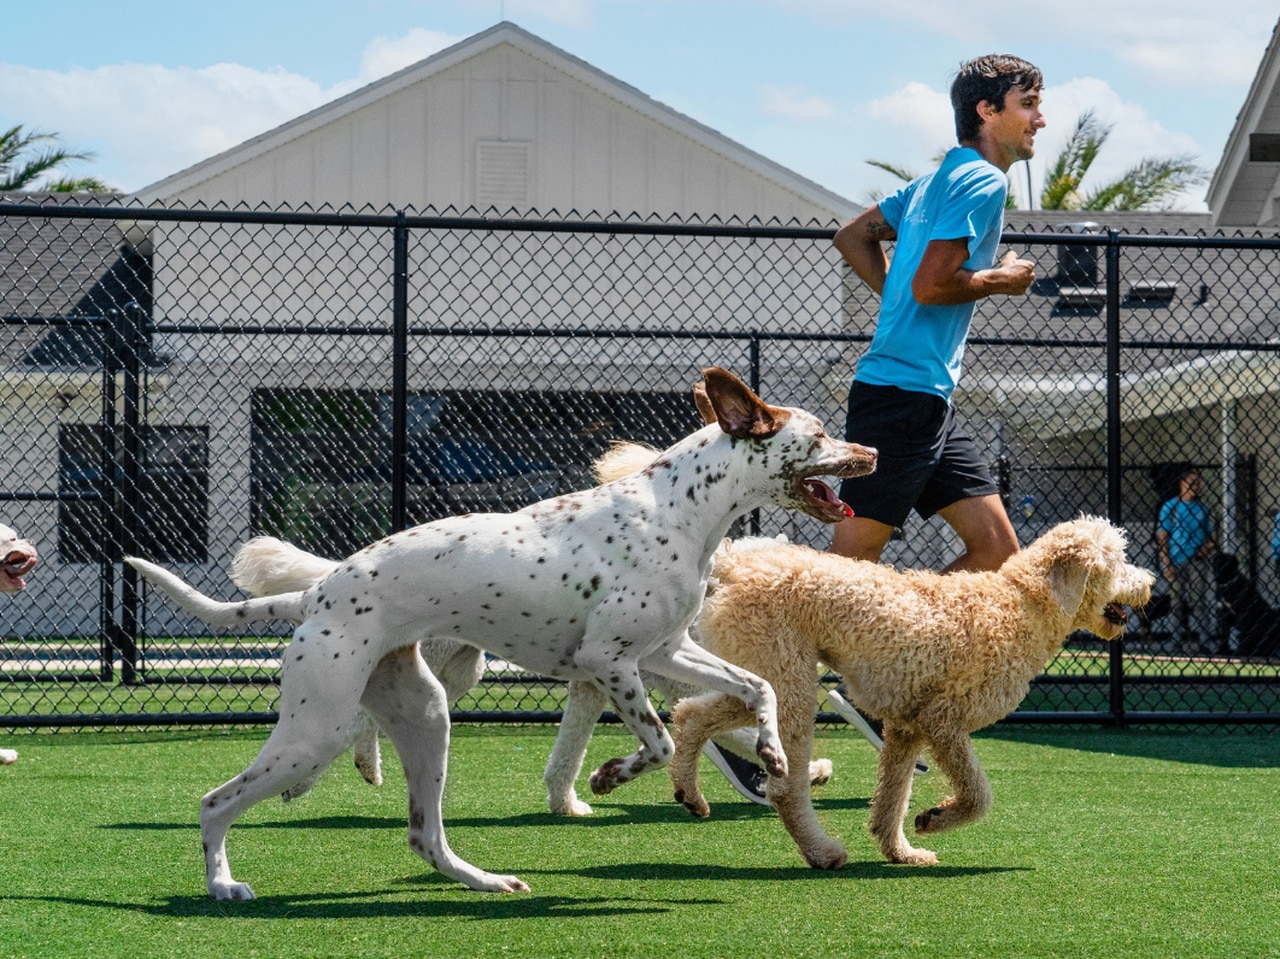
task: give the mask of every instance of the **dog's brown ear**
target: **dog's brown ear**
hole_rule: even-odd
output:
[[[708,396],[705,384],[700,382],[694,385],[693,392],[695,404],[706,426],[718,421],[718,416]]]
[[[785,424],[790,415],[788,410],[767,405],[735,375],[719,367],[711,366],[703,369],[707,398],[716,420],[724,432],[737,439],[764,439],[775,435]]]

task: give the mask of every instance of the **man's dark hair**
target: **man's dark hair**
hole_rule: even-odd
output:
[[[983,121],[977,113],[977,106],[984,100],[990,102],[998,110],[1003,110],[1005,97],[1009,90],[1016,88],[1026,91],[1040,90],[1043,86],[1042,72],[1028,61],[1012,55],[989,54],[962,64],[952,85],[950,95],[954,113],[957,137],[960,142],[976,138]]]

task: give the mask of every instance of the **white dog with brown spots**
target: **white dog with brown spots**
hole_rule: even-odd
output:
[[[213,601],[160,567],[132,557],[128,562],[189,612],[215,625],[234,626],[271,617],[299,622],[282,662],[279,720],[257,758],[244,772],[203,797],[201,819],[208,892],[215,899],[252,899],[250,885],[233,879],[224,847],[228,828],[253,804],[310,780],[347,747],[363,706],[387,735],[400,755],[409,790],[409,845],[440,872],[477,890],[527,891],[518,877],[485,872],[457,856],[446,843],[441,812],[449,733],[446,693],[423,660],[418,644],[433,637],[460,639],[503,656],[530,671],[568,681],[589,681],[606,696],[641,745],[635,753],[603,763],[590,779],[598,795],[670,761],[673,742],[647,698],[639,669],[742,699],[757,717],[758,755],[771,774],[785,777],[788,763],[779,743],[775,696],[767,683],[696,646],[687,633],[702,600],[713,553],[737,515],[770,503],[798,509],[831,523],[850,511],[817,476],[853,477],[873,470],[877,451],[828,437],[819,419],[802,410],[767,405],[731,373],[711,366],[702,373],[717,420],[663,452],[645,470],[599,487],[539,502],[515,513],[457,516],[396,533],[351,556],[330,576],[304,591],[237,602]]]
[[[25,576],[37,565],[38,557],[35,547],[10,527],[0,524],[0,592],[17,593],[26,588]],[[8,749],[0,749],[0,765],[14,764],[18,758],[18,752]]]

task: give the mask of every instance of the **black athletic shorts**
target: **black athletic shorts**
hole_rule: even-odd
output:
[[[893,527],[901,527],[913,508],[925,519],[961,499],[997,494],[999,489],[984,457],[979,452],[972,438],[957,425],[952,406],[940,396],[886,386],[853,382],[850,390],[846,431],[847,441],[875,447],[880,452],[876,470],[867,476],[843,480],[839,496],[859,515]]]

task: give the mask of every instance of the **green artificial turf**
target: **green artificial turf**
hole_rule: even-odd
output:
[[[222,904],[206,899],[197,818],[199,795],[247,766],[265,737],[264,730],[147,733],[19,734],[4,741],[22,753],[18,764],[0,769],[0,957],[177,957],[235,959],[317,956],[420,957],[753,957],[1218,957],[1280,957],[1280,748],[1269,731],[1107,731],[1000,727],[977,738],[977,751],[992,780],[996,804],[985,821],[917,842],[940,853],[937,867],[895,867],[882,862],[864,827],[875,770],[873,750],[848,728],[820,729],[816,752],[834,759],[837,774],[818,794],[819,816],[851,852],[847,868],[826,874],[807,868],[771,811],[742,802],[704,761],[712,818],[697,822],[671,801],[666,773],[650,775],[598,800],[589,819],[569,820],[547,814],[541,776],[554,728],[457,727],[444,812],[453,849],[483,869],[519,874],[533,889],[526,895],[475,894],[433,872],[406,848],[404,782],[390,748],[385,751],[387,785],[369,788],[344,760],[326,773],[312,793],[286,805],[271,800],[251,809],[229,835],[234,876],[253,885],[260,899]],[[592,742],[589,765],[632,748],[624,730],[601,726]],[[912,812],[946,794],[937,772],[917,779]]]

